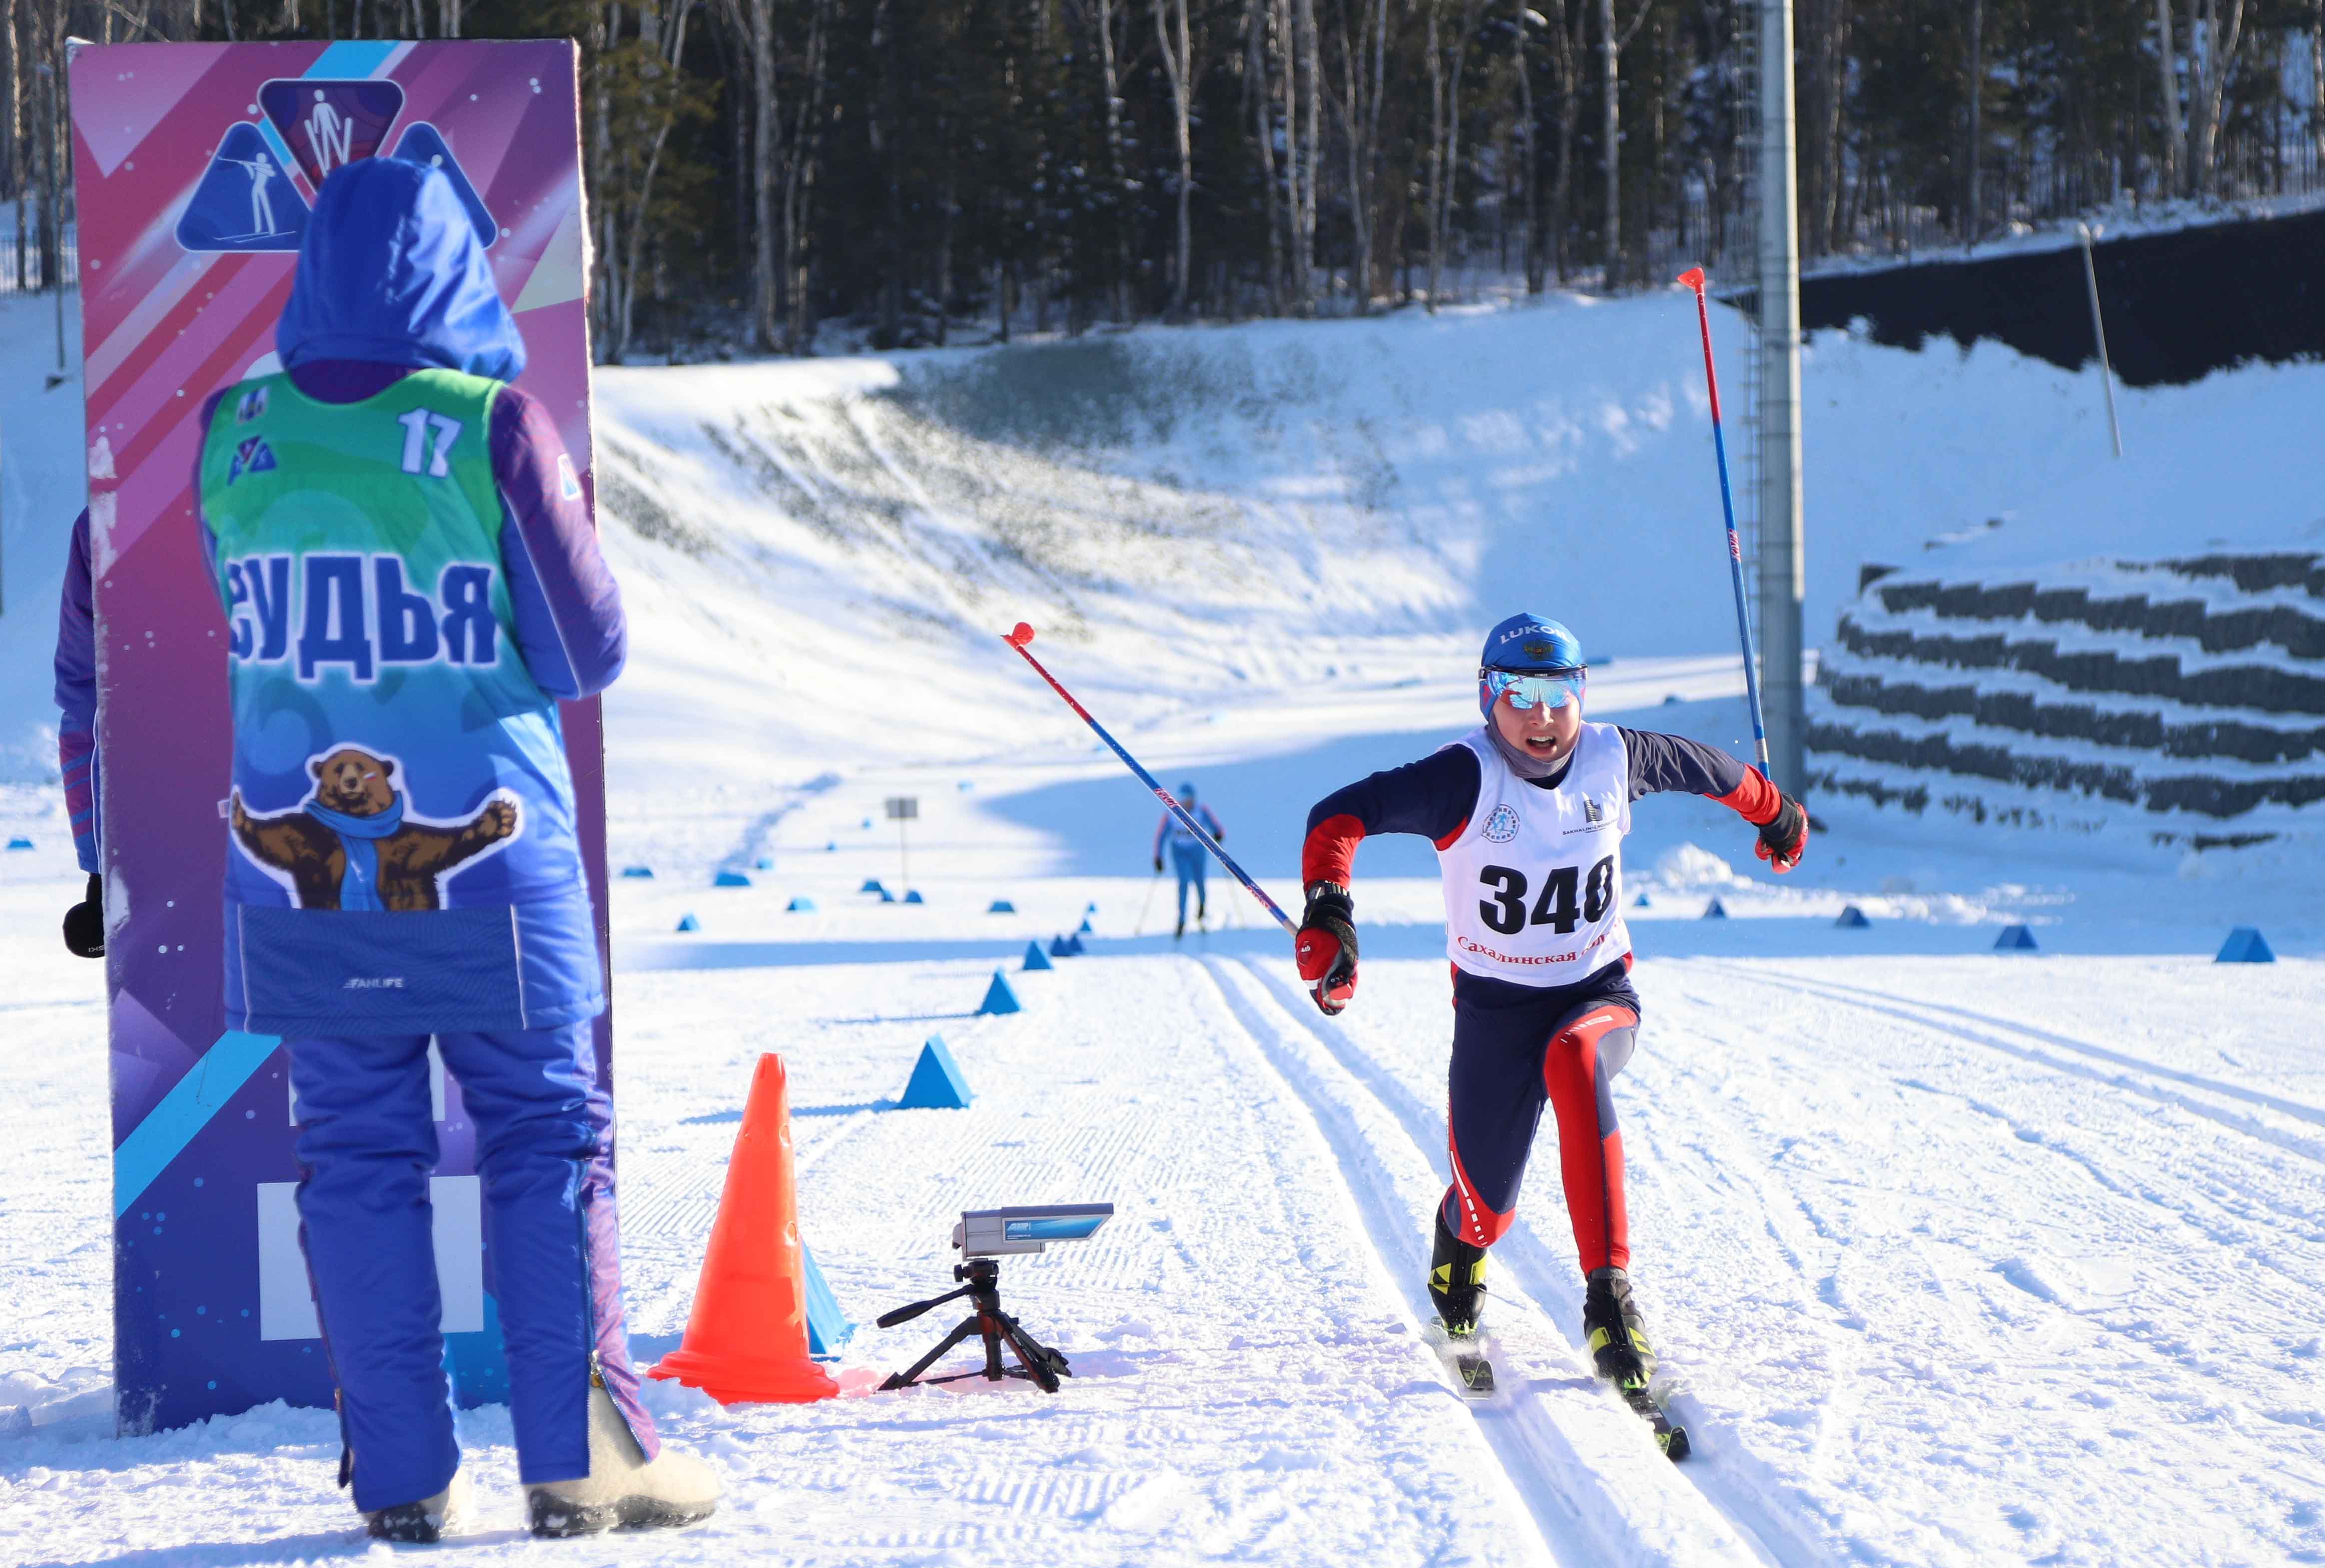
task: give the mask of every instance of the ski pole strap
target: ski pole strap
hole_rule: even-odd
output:
[[[1162,805],[1268,912],[1287,932],[1296,934],[1297,925],[1173,796],[1055,679],[1015,635],[1005,635],[1004,638],[1155,796]],[[1022,628],[1030,639],[1030,628]]]

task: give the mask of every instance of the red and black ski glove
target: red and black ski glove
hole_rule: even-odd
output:
[[[1768,862],[1773,871],[1782,876],[1801,863],[1810,834],[1810,822],[1804,809],[1791,794],[1781,794],[1777,814],[1760,828],[1755,852],[1757,858]]]
[[[1356,990],[1358,949],[1353,924],[1353,901],[1348,887],[1321,881],[1308,888],[1308,900],[1297,934],[1295,951],[1300,977],[1311,986],[1312,997],[1324,1015],[1335,1016],[1343,1011]]]
[[[103,907],[103,885],[101,877],[93,873],[88,878],[84,901],[69,908],[63,918],[62,931],[65,945],[73,955],[97,960],[105,956],[105,925]]]

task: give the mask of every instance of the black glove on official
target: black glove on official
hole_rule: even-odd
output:
[[[1769,822],[1759,827],[1759,840],[1754,853],[1779,875],[1791,871],[1802,859],[1811,832],[1807,813],[1796,799],[1788,794],[1781,794],[1778,812]]]
[[[103,884],[100,875],[90,874],[84,901],[69,909],[62,920],[63,938],[68,950],[76,956],[98,960],[105,955],[105,925],[103,905]]]
[[[1353,903],[1349,889],[1336,884],[1320,882],[1308,888],[1308,901],[1296,938],[1295,953],[1300,977],[1311,985],[1313,999],[1326,1016],[1338,1016],[1352,997],[1357,984],[1358,948],[1353,926]]]

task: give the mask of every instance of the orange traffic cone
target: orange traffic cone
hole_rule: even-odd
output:
[[[804,1403],[837,1395],[838,1386],[809,1355],[803,1250],[797,1225],[794,1174],[785,1072],[779,1055],[765,1053],[759,1059],[681,1346],[651,1369],[650,1375],[701,1388],[721,1403]]]

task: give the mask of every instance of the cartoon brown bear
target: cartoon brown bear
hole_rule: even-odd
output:
[[[331,911],[351,906],[394,911],[429,911],[440,908],[439,877],[514,836],[518,826],[517,806],[505,799],[488,800],[465,824],[427,824],[407,818],[393,782],[396,763],[357,747],[342,747],[309,763],[317,783],[308,805],[272,816],[253,817],[236,791],[230,815],[236,840],[255,861],[290,873],[297,908]],[[357,873],[355,892],[347,884],[351,863]],[[349,840],[359,846],[351,861]]]

